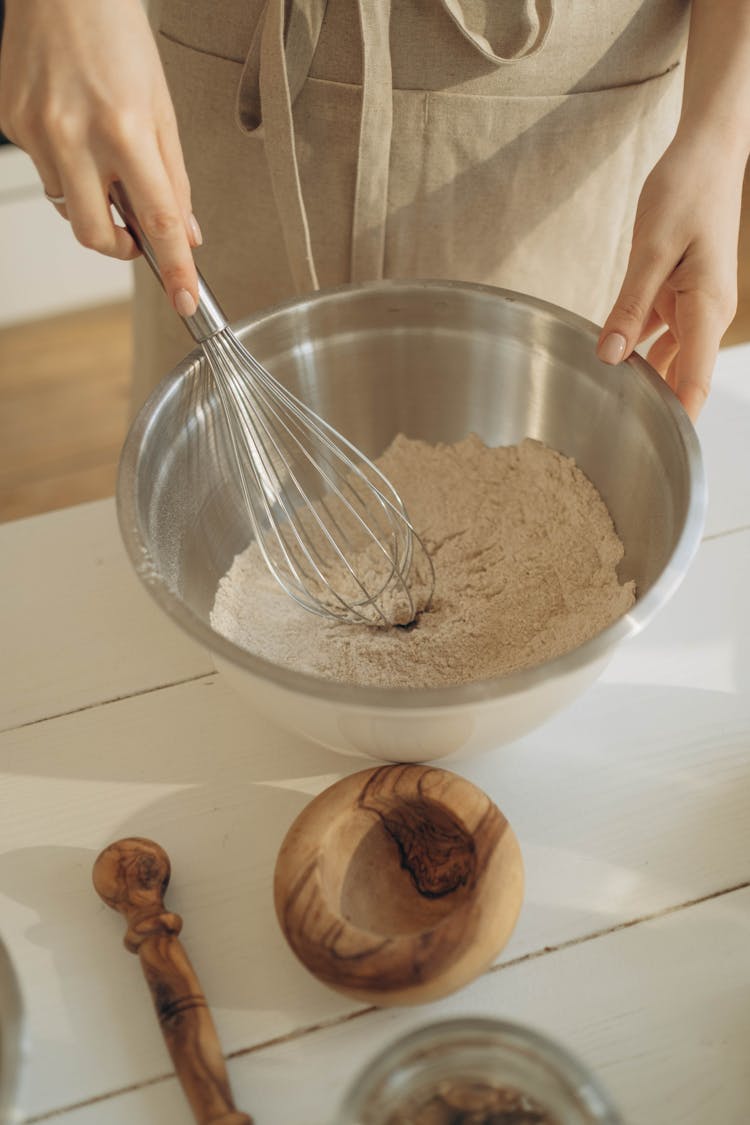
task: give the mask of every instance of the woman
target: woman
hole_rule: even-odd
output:
[[[34,159],[46,192],[83,244],[125,260],[137,254],[129,235],[113,223],[107,204],[108,184],[122,180],[157,254],[167,295],[178,312],[189,316],[197,296],[192,251],[206,235],[200,264],[231,319],[315,286],[378,277],[454,277],[529,291],[604,323],[597,350],[605,362],[619,363],[641,340],[661,330],[648,355],[695,419],[706,397],[720,338],[734,315],[741,185],[750,143],[750,0],[674,0],[293,0],[226,0],[221,5],[162,0],[151,14],[159,50],[138,1],[56,0],[52,22],[48,0],[6,0],[6,23],[0,56],[0,127]],[[137,402],[189,347],[189,339],[150,277],[141,269],[137,278],[135,396]]]

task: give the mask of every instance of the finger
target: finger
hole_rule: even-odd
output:
[[[666,329],[650,348],[647,355],[648,362],[666,379],[668,371],[679,350],[679,344],[671,330]]]
[[[79,154],[74,162],[65,160],[60,169],[62,186],[66,201],[65,210],[77,240],[84,246],[108,256],[122,260],[130,260],[138,256],[139,251],[130,234],[123,228],[115,224],[110,210],[106,188],[92,159]]]
[[[670,364],[664,376],[665,381],[672,391],[676,393],[676,355]]]
[[[183,215],[189,242],[193,248],[202,245],[203,240],[202,233],[192,209],[190,181],[185,166],[183,154],[179,139],[176,121],[170,104],[169,113],[159,127],[158,140],[159,147],[165,167]]]
[[[674,327],[676,311],[675,313],[676,292],[670,283],[661,287],[655,302],[654,308],[665,325]]]
[[[633,245],[626,273],[619,295],[601,331],[597,345],[597,354],[602,361],[612,364],[619,363],[631,353],[639,341],[648,321],[661,286],[670,272],[661,253],[641,244],[636,240]]]
[[[664,320],[654,307],[649,314],[639,336],[638,343],[641,343],[664,325]]]
[[[43,190],[46,196],[59,197],[64,195],[61,178],[52,154],[41,148],[35,148],[34,152],[27,152],[33,162],[40,179]],[[56,204],[49,201],[63,218],[67,218],[66,203]]]
[[[197,307],[197,276],[182,212],[161,157],[155,137],[149,142],[145,142],[137,155],[129,152],[127,161],[118,169],[118,176],[127,192],[139,223],[154,252],[165,291],[177,312],[184,317],[193,315]]]
[[[724,329],[724,317],[720,306],[705,294],[699,291],[679,294],[676,305],[676,315],[679,350],[674,362],[674,388],[688,415],[695,422],[708,395],[720,342]]]
[[[669,327],[674,325],[675,317],[675,293],[670,284],[664,284],[660,288],[653,306],[642,331],[639,343],[665,326]]]

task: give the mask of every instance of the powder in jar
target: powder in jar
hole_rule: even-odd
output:
[[[211,626],[238,645],[274,663],[328,680],[389,687],[436,687],[492,678],[540,663],[574,649],[623,615],[635,601],[634,583],[620,583],[616,568],[624,552],[606,507],[594,486],[572,460],[530,438],[514,446],[489,448],[474,434],[454,445],[432,444],[398,435],[377,462],[401,496],[435,567],[435,590],[431,605],[412,629],[384,629],[341,623],[312,615],[292,602],[270,574],[255,543],[238,555],[219,585],[211,615]]]
[[[428,1096],[409,1098],[387,1118],[386,1125],[559,1125],[558,1119],[552,1116],[535,1100],[518,1090],[505,1086],[500,1087],[481,1082],[459,1081],[446,1082]]]

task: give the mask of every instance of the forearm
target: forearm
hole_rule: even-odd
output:
[[[683,104],[677,135],[707,142],[709,146],[719,145],[726,158],[735,161],[743,169],[750,151],[750,0],[693,0],[688,46]]]
[[[693,0],[682,109],[676,136],[645,181],[637,207],[629,262],[619,295],[599,337],[598,353],[605,362],[616,363],[630,355],[639,342],[661,330],[647,356],[678,396],[691,417],[695,420],[707,395],[721,338],[735,314],[737,297],[737,247],[743,175],[750,150],[750,0]]]

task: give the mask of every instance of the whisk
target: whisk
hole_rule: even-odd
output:
[[[408,625],[429,605],[434,588],[434,569],[428,553],[411,524],[400,496],[382,471],[342,435],[284,387],[244,346],[230,327],[214,295],[198,273],[198,308],[193,316],[183,318],[190,333],[201,346],[210,373],[206,393],[214,393],[222,414],[241,492],[255,540],[272,575],[288,595],[307,611],[344,622],[381,626]],[[117,182],[110,187],[110,199],[157,277],[161,279],[155,255],[139,224],[123,186]]]

